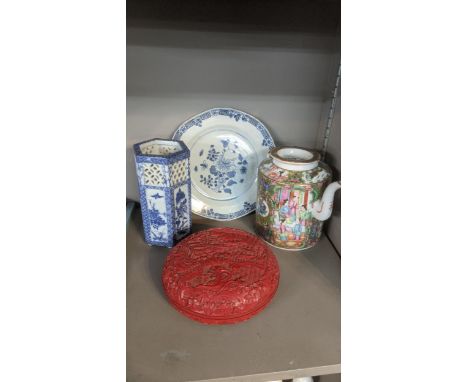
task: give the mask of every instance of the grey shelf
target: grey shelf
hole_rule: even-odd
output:
[[[169,249],[149,246],[143,241],[140,208],[135,208],[127,232],[127,381],[135,382],[210,381],[264,381],[340,373],[340,259],[325,236],[315,248],[300,252],[288,252],[273,248],[281,269],[280,283],[276,296],[265,310],[248,321],[234,325],[205,325],[189,320],[170,306],[165,297],[160,280],[162,266]],[[193,216],[193,230],[198,231],[217,226],[228,226],[252,232],[254,214],[229,222],[217,222]]]

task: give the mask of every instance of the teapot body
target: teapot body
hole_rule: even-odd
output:
[[[315,245],[321,237],[323,225],[323,221],[318,220],[313,216],[314,202],[319,201],[326,187],[331,182],[332,174],[330,167],[319,161],[320,155],[315,151],[297,148],[275,148],[276,153],[286,150],[293,153],[292,159],[283,161],[277,160],[271,156],[260,164],[258,171],[258,185],[255,230],[265,241],[278,248],[290,250],[300,250],[309,248]],[[312,156],[302,153],[308,160],[303,159],[300,163],[293,163],[297,154],[294,149],[309,152]]]

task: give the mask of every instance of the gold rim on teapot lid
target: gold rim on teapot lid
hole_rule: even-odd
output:
[[[282,162],[292,164],[306,164],[320,161],[320,153],[315,150],[305,148],[296,146],[283,146],[281,147],[276,147],[271,150],[269,154],[271,157],[276,159]]]

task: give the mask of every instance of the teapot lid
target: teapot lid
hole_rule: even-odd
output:
[[[277,166],[288,170],[301,171],[310,170],[318,166],[320,159],[320,154],[318,151],[296,146],[285,146],[281,147],[277,147],[272,149],[269,154],[273,161]]]

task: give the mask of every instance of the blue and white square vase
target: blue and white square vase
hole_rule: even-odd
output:
[[[158,139],[152,139],[134,145],[136,168],[138,180],[145,239],[148,244],[171,247],[178,241],[190,233],[191,227],[191,191],[189,161],[190,153],[188,148],[182,141]]]

